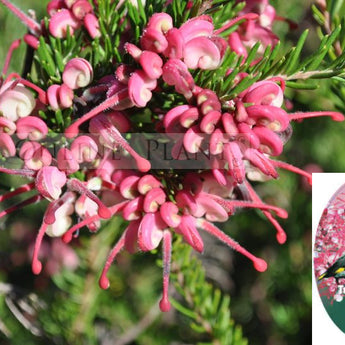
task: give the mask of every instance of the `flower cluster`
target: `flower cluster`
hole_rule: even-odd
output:
[[[47,13],[49,16],[49,25],[46,27],[44,20],[40,23],[36,22],[34,19],[27,16],[19,9],[8,0],[1,0],[1,2],[11,10],[20,19],[26,24],[30,32],[24,36],[24,41],[30,46],[35,49],[37,49],[39,45],[39,37],[43,35],[45,36],[50,35],[59,38],[65,38],[67,34],[72,35],[79,29],[83,27],[87,32],[89,36],[93,39],[100,37],[99,24],[98,20],[89,1],[85,0],[53,0],[48,3],[47,8]]]
[[[345,211],[344,206],[345,198],[345,186],[342,186],[335,194],[329,202],[322,215],[321,216],[316,235],[314,249],[314,266],[316,279],[321,275],[341,257],[345,254],[345,235],[344,231],[345,223]],[[321,296],[325,296],[330,300],[339,302],[342,301],[344,296],[343,291],[340,292],[335,278],[324,278],[318,285]],[[340,278],[339,281],[344,282],[344,278]]]
[[[163,255],[163,295],[160,305],[161,311],[169,311],[168,291],[172,240],[176,233],[196,251],[203,252],[204,245],[199,230],[210,233],[252,261],[256,270],[265,272],[267,265],[264,260],[253,255],[212,223],[225,222],[240,208],[254,208],[260,210],[276,229],[278,243],[286,242],[286,234],[274,217],[287,218],[286,211],[263,202],[249,182],[250,178],[262,180],[278,177],[277,168],[290,170],[311,179],[311,175],[291,165],[273,158],[281,154],[286,140],[291,133],[290,122],[316,116],[330,116],[337,121],[343,121],[343,116],[337,112],[288,113],[283,109],[284,103],[285,80],[279,76],[255,82],[231,99],[221,97],[211,85],[207,88],[198,83],[198,75],[203,72],[211,73],[220,68],[229,49],[247,58],[247,49],[260,39],[263,45],[274,45],[277,40],[272,31],[272,22],[276,18],[274,8],[265,1],[247,1],[247,5],[239,15],[216,29],[211,16],[203,14],[193,17],[182,23],[174,23],[173,17],[166,12],[155,13],[149,18],[138,41],[132,41],[133,33],[129,24],[124,23],[123,42],[119,44],[127,58],[113,63],[112,74],[101,73],[102,69],[81,56],[66,59],[60,79],[55,77],[39,86],[13,73],[1,80],[0,97],[0,148],[3,158],[19,157],[22,166],[17,168],[1,167],[0,172],[20,175],[32,179],[29,183],[0,197],[2,201],[36,189],[35,195],[1,212],[0,218],[30,204],[45,199],[49,201],[33,250],[32,270],[37,275],[43,268],[38,256],[44,235],[61,238],[67,243],[79,234],[79,229],[86,226],[92,232],[98,232],[102,221],[119,214],[128,224],[121,237],[110,253],[100,278],[100,287],[107,288],[109,284],[107,273],[115,257],[123,248],[130,252],[154,250],[162,243]],[[87,1],[52,0],[48,5],[49,27],[45,28],[23,14],[7,0],[0,0],[28,25],[32,33],[25,41],[37,50],[40,46],[39,35],[50,36],[63,40],[68,32],[72,36],[83,24],[91,38],[100,38],[97,15],[97,1],[93,6]],[[152,168],[155,159],[142,153],[141,146],[129,140],[135,133],[152,134],[152,130],[163,137],[172,158],[183,161],[188,154],[203,154],[196,168],[190,169],[187,162],[182,169]],[[62,114],[64,109],[69,111],[71,123],[66,119],[62,127],[63,136],[52,133],[56,122],[42,118],[41,113]],[[234,77],[233,84],[240,85],[250,74],[238,73],[225,65],[225,78]],[[6,75],[11,53],[19,45],[17,40],[10,50],[2,74]],[[146,124],[137,120],[147,109],[150,119]],[[161,102],[162,94],[172,96],[171,101]],[[238,28],[230,34],[226,34],[228,28]],[[235,195],[246,195],[241,199]],[[114,159],[116,153],[121,159]],[[74,218],[79,220],[73,226]],[[90,47],[86,39],[85,46]]]

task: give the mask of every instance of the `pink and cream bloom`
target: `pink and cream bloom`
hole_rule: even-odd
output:
[[[27,138],[32,141],[38,141],[46,137],[48,133],[48,127],[44,121],[40,118],[35,116],[26,116],[28,117],[20,118],[16,123],[16,133],[19,139],[27,139]]]
[[[9,134],[3,132],[1,133],[0,134],[0,153],[3,157],[7,157],[6,158],[15,156],[16,152],[16,149],[15,144],[12,138]]]
[[[87,13],[83,19],[84,23],[84,25],[89,34],[93,39],[98,38],[101,36],[101,31],[100,31],[98,18],[92,13]]]
[[[35,141],[26,141],[20,149],[19,154],[20,158],[24,161],[24,167],[31,170],[39,170],[43,167],[47,167],[51,164],[52,160],[52,156],[48,149],[43,146],[39,143]]]
[[[88,61],[82,58],[74,58],[69,60],[65,67],[63,72],[62,77],[64,84],[68,86],[72,90],[85,87],[91,83],[93,78],[93,71],[92,67]]]
[[[71,35],[73,35],[75,31],[76,30],[80,27],[80,23],[70,10],[66,9],[60,9],[58,12],[54,13],[49,22],[49,31],[52,36],[59,38],[65,38],[67,34],[68,30]]]
[[[36,101],[34,96],[32,92],[22,84],[18,84],[14,86],[13,82],[6,82],[0,89],[0,113],[6,118],[14,122],[21,118],[28,116],[32,113],[36,105]]]
[[[56,84],[52,84],[47,90],[47,97],[48,103],[53,110],[63,109],[71,107],[73,104],[73,100],[74,94],[72,89],[65,84],[60,85]]]
[[[95,160],[97,156],[98,150],[98,146],[94,139],[93,139],[89,136],[85,135],[81,135],[74,139],[71,145],[70,149],[74,157],[78,163],[91,162]]]

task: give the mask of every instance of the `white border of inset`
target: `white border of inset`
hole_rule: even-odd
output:
[[[312,296],[313,300],[312,305],[312,345],[323,345],[331,342],[332,345],[339,345],[344,344],[345,335],[333,322],[324,308],[320,297],[318,291],[316,282],[314,278],[314,265],[312,262]],[[312,176],[313,183],[312,190],[312,234],[313,250],[314,248],[315,237],[318,224],[322,213],[328,202],[336,191],[345,183],[345,173],[313,173]]]

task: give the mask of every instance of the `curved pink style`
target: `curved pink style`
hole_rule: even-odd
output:
[[[144,212],[149,213],[153,212],[152,213],[156,212],[159,208],[166,200],[166,195],[162,189],[160,188],[153,188],[147,193],[144,199],[143,206],[143,208]]]
[[[163,53],[168,47],[168,42],[166,38],[162,32],[152,28],[147,28],[143,33],[140,42],[141,47],[146,50],[152,51],[156,53]]]
[[[154,13],[150,18],[147,24],[147,29],[153,29],[160,32],[164,34],[168,31],[173,27],[173,22],[172,17],[168,14],[163,12],[161,13]]]
[[[160,213],[146,213],[143,217],[138,230],[138,244],[141,250],[145,251],[149,251],[157,248],[159,244],[163,237],[163,231],[165,227],[166,227],[159,214]]]
[[[93,39],[101,37],[101,31],[100,31],[98,18],[92,13],[87,13],[84,18],[84,24],[89,34]]]
[[[74,156],[70,150],[66,148],[62,148],[58,151],[57,158],[57,165],[59,169],[59,170],[63,171],[67,174],[72,174],[79,170],[79,165]]]
[[[171,59],[163,65],[163,80],[169,85],[174,85],[176,92],[183,94],[187,100],[193,96],[193,92],[195,87],[195,83],[193,78],[188,69],[185,63],[178,59]]]
[[[184,111],[180,117],[179,121],[182,127],[186,128],[190,128],[191,126],[195,124],[195,123],[199,118],[199,111],[197,107],[193,107],[189,109],[185,111]]]
[[[84,87],[88,85],[92,82],[93,76],[93,71],[92,67],[88,61],[82,58],[73,58],[67,62],[62,75],[63,82],[72,90]]]
[[[197,229],[196,228],[196,222],[195,218],[189,215],[182,215],[180,224],[177,229],[182,234],[184,239],[192,248],[201,253],[203,252],[204,248],[204,244],[202,239]]]
[[[65,84],[60,85],[54,84],[47,89],[47,96],[48,102],[50,106],[53,110],[63,109],[71,107],[73,105],[73,101],[74,95],[73,90],[70,88]]]
[[[49,31],[51,35],[58,38],[62,38],[66,37],[67,33],[68,29],[70,33],[72,35],[73,35],[75,30],[79,28],[80,27],[80,23],[72,14],[69,10],[65,9],[62,9],[57,12],[50,18],[49,25]]]
[[[65,84],[62,84],[59,89],[58,92],[58,93],[60,108],[65,109],[63,108],[68,108],[72,107],[73,103],[74,94],[72,89]]]
[[[190,128],[189,128],[185,134],[183,138],[183,144],[186,150],[191,153],[197,153],[202,143],[205,138],[205,135],[199,131],[199,127],[198,126],[194,126]]]
[[[128,84],[128,92],[130,100],[134,103],[135,106],[140,107],[145,107],[150,100],[152,96],[151,90],[155,88],[157,84],[157,81],[148,77],[143,71],[139,70],[133,73],[129,79]]]
[[[180,27],[179,30],[180,33],[186,43],[197,37],[209,37],[213,35],[213,31],[214,27],[212,23],[212,19],[209,17],[203,16],[201,17],[197,17],[189,20]]]
[[[147,76],[152,79],[158,79],[162,74],[162,70],[163,62],[159,55],[153,52],[147,51],[143,51],[139,58],[139,62]]]
[[[142,215],[143,205],[143,196],[139,196],[129,201],[128,202],[124,207],[122,211],[123,218],[128,221],[136,220],[137,219],[141,219]]]
[[[5,133],[1,132],[3,133],[0,133],[0,151],[2,156],[7,158],[15,156],[16,152],[16,148],[12,138],[9,134]]]
[[[166,56],[172,59],[181,59],[183,58],[184,50],[185,40],[180,30],[176,28],[172,28],[167,32],[166,36],[167,42],[168,40],[168,45],[167,49],[163,52],[165,56]]]
[[[38,141],[44,138],[45,138],[48,133],[48,128],[45,122],[40,118],[33,116],[28,116],[24,118],[21,118],[16,122],[17,130],[16,132],[19,139],[24,139],[28,138],[29,140]]]
[[[137,186],[140,179],[140,177],[139,176],[131,175],[122,180],[121,184],[120,182],[119,190],[122,196],[127,199],[133,199],[138,196]]]
[[[66,184],[67,179],[65,173],[61,172],[57,167],[49,166],[40,169],[37,174],[35,182],[36,183],[36,187],[40,194],[45,198],[51,201],[58,199],[62,191],[62,187]]]
[[[281,154],[283,150],[283,144],[279,136],[267,128],[258,126],[253,129],[254,132],[258,137],[260,141],[260,150],[264,153],[270,154],[271,155],[276,156]]]
[[[200,126],[201,131],[207,134],[212,134],[215,129],[216,126],[222,115],[219,111],[214,110],[209,112],[201,119]]]
[[[72,144],[70,149],[74,157],[78,163],[88,162],[92,162],[97,156],[98,150],[98,146],[94,140],[89,136],[85,135],[81,136],[80,136],[73,140]]]
[[[269,105],[279,107],[283,104],[283,92],[281,88],[277,84],[272,81],[263,81],[257,82],[250,86],[246,92],[246,94],[243,98],[243,103],[252,103],[256,105]]]
[[[25,117],[31,114],[34,109],[36,105],[36,101],[31,91],[21,84],[17,84],[14,88],[11,87],[12,81],[3,85],[0,90],[0,110],[5,118],[15,122],[21,117]]]
[[[72,12],[75,17],[76,18],[80,20],[84,19],[85,16],[93,11],[93,9],[90,3],[86,0],[77,0],[73,5],[71,8]]]
[[[145,175],[138,180],[137,190],[143,195],[145,195],[154,188],[158,188],[163,186],[162,185],[161,182],[157,180],[154,176],[150,175]]]
[[[161,205],[160,210],[160,214],[164,222],[170,227],[175,228],[179,226],[181,221],[181,216],[177,213],[179,213],[178,207],[173,203],[168,201]]]
[[[239,184],[243,182],[245,178],[245,169],[244,164],[242,159],[243,155],[238,144],[235,142],[230,142],[224,145],[224,154],[225,158],[228,163],[229,167],[229,171],[231,175],[234,179]]]
[[[184,61],[188,68],[195,69],[197,68],[211,70],[216,69],[219,65],[221,61],[221,53],[217,45],[210,39],[206,37],[196,37],[186,43],[184,51]]]
[[[48,150],[43,146],[39,143],[34,141],[26,141],[23,145],[20,150],[19,155],[24,161],[24,166],[29,169],[38,170],[45,166],[49,166],[52,161],[52,156]]]
[[[11,135],[15,133],[16,129],[16,124],[12,121],[4,117],[0,117],[0,133],[6,133],[9,135]]]

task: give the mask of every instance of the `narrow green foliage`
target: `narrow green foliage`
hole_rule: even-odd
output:
[[[228,50],[225,55],[222,65],[216,71],[199,71],[195,77],[198,83],[204,87],[212,87],[223,100],[230,100],[249,87],[257,81],[267,79],[271,77],[278,76],[288,81],[303,79],[321,79],[343,75],[344,59],[344,53],[332,61],[325,61],[325,57],[333,50],[333,46],[343,29],[340,25],[330,34],[323,37],[316,52],[301,61],[302,52],[307,40],[308,34],[308,29],[302,34],[296,46],[291,48],[287,53],[282,54],[279,42],[273,49],[268,46],[263,53],[261,58],[257,60],[257,53],[260,48],[260,44],[256,44],[249,52],[248,56],[245,61],[232,52]],[[300,89],[313,89],[316,87],[314,83],[308,83],[302,86],[299,82],[291,83],[286,84],[290,87]],[[236,78],[239,73],[244,73],[248,75],[237,84]]]
[[[240,11],[244,8],[245,4],[244,2],[239,2],[239,3],[234,0],[230,0],[232,1],[213,1],[212,3],[212,7],[206,11],[205,10],[205,14],[212,14],[213,22],[215,26],[216,29],[220,28],[222,25],[231,19],[236,17],[239,11]],[[239,25],[234,25],[233,30],[238,26]]]
[[[330,15],[330,19],[332,22],[336,20],[336,18],[334,18],[340,14],[340,13],[344,13],[345,6],[344,1],[345,0],[330,0],[328,1],[327,2],[327,9]]]
[[[233,321],[230,317],[230,300],[229,296],[224,296],[221,291],[205,281],[205,271],[200,261],[192,253],[191,248],[178,239],[173,246],[173,267],[172,280],[176,289],[183,297],[183,301],[172,300],[172,305],[181,313],[192,320],[190,326],[195,332],[207,335],[210,341],[210,343],[198,342],[199,345],[206,344],[247,345],[247,340],[243,338],[241,328],[235,325]]]
[[[305,30],[300,37],[297,43],[296,47],[292,48],[290,52],[290,56],[287,58],[286,62],[286,66],[285,73],[287,74],[291,74],[295,72],[296,72],[296,67],[298,70],[298,64],[301,53],[309,32],[309,30]]]

